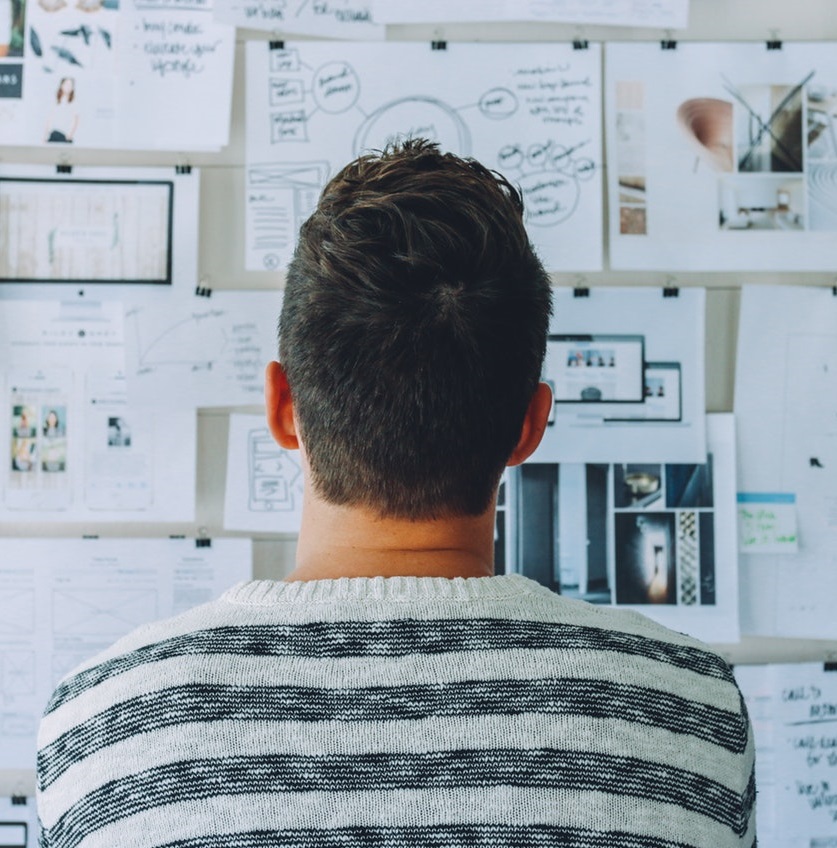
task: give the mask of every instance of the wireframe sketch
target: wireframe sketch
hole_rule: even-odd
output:
[[[31,589],[1,588],[0,593],[0,635],[14,635],[34,632],[35,626],[35,590]]]
[[[74,636],[87,636],[116,638],[145,623],[159,617],[159,605],[157,589],[64,589],[54,588],[52,595],[52,610],[54,634],[61,637]]]
[[[502,45],[456,45],[457,60],[449,58],[454,49],[433,52],[425,45],[343,45],[337,50],[314,44],[266,51],[258,44],[248,51],[248,169],[253,172],[248,181],[248,267],[274,267],[288,262],[301,209],[310,210],[312,198],[298,190],[299,173],[307,188],[320,189],[328,175],[351,159],[408,138],[425,138],[458,155],[475,157],[499,171],[522,189],[527,225],[548,266],[561,267],[551,256],[576,250],[587,241],[588,228],[575,239],[555,239],[555,228],[574,220],[595,228],[595,221],[587,219],[600,177],[599,152],[601,138],[597,118],[600,93],[596,70],[589,57],[554,50],[516,56]],[[269,174],[271,161],[278,175],[286,173],[286,193],[255,185],[254,176]],[[590,258],[573,260],[573,268],[590,267]],[[313,168],[328,163],[318,174]]]
[[[248,456],[249,490],[248,508],[253,512],[296,512],[301,508],[302,488],[302,474],[298,460],[290,453],[279,447],[273,439],[267,428],[259,428],[248,433]]]
[[[0,280],[57,282],[72,281],[171,283],[171,245],[173,186],[171,182],[122,183],[115,181],[0,178]]]
[[[30,650],[0,649],[0,692],[5,696],[11,697],[33,695],[36,690],[36,679],[35,652]]]

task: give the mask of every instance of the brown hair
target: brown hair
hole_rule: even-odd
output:
[[[288,272],[280,324],[280,357],[285,367],[316,491],[330,503],[367,506],[382,515],[414,519],[481,514],[490,504],[504,466],[519,438],[523,418],[540,376],[552,303],[548,277],[530,244],[524,225],[521,194],[504,178],[474,160],[441,153],[437,145],[414,138],[352,161],[325,186],[316,210],[302,227],[296,251]]]

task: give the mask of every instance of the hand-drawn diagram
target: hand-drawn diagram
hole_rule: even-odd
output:
[[[298,453],[281,448],[274,440],[261,415],[233,414],[230,419],[224,513],[224,527],[228,529],[286,533],[297,533],[300,527],[303,496],[303,476]]]
[[[276,320],[281,308],[281,295],[275,292],[216,292],[209,301],[189,296],[176,302],[148,303],[126,311],[126,371],[130,380],[130,400],[140,405],[161,408],[192,408],[196,406],[243,405],[261,403],[263,396],[263,365],[275,354]]]
[[[53,628],[55,635],[60,637],[76,635],[116,638],[143,624],[157,619],[159,610],[158,593],[156,589],[124,589],[100,590],[86,588],[74,589],[54,589],[52,595]]]
[[[9,588],[0,590],[0,635],[14,635],[22,633],[33,633],[35,628],[35,590],[27,588],[20,589]]]
[[[289,262],[298,225],[310,212],[327,177],[350,159],[408,138],[424,138],[459,156],[472,156],[501,172],[522,190],[530,234],[548,268],[579,270],[601,268],[600,209],[600,89],[596,51],[576,51],[555,45],[542,49],[532,45],[523,62],[513,45],[458,45],[442,50],[430,50],[424,45],[340,45],[339,53],[330,45],[308,45],[266,50],[264,45],[248,45],[248,268],[274,268]],[[382,77],[384,67],[393,71]]]
[[[301,508],[302,486],[301,468],[298,461],[293,455],[279,447],[273,439],[266,427],[250,431],[248,438],[249,448],[249,510],[256,512],[295,512]]]
[[[0,692],[6,697],[11,697],[34,694],[36,689],[35,670],[35,655],[33,650],[16,650],[8,649],[0,651]]]

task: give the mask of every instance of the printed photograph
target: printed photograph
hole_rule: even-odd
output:
[[[614,514],[616,579],[616,604],[677,604],[675,514],[670,512],[654,513],[633,513],[623,512]]]
[[[805,229],[805,181],[802,177],[794,178],[766,175],[741,175],[724,177],[719,180],[719,229],[724,230],[775,230],[800,231]]]
[[[0,0],[0,58],[23,56],[24,44],[26,0]]]
[[[755,85],[736,87],[728,84],[728,89],[735,99],[735,133],[736,155],[739,172],[768,172],[801,173],[803,169],[803,103],[804,81],[799,85]]]
[[[655,464],[615,464],[614,469],[614,508],[619,509],[629,509],[642,510],[647,509],[657,503],[660,509],[662,505],[663,483],[662,466]]]
[[[12,436],[19,438],[32,438],[36,436],[36,431],[38,418],[36,407],[25,404],[16,404],[12,406]]]

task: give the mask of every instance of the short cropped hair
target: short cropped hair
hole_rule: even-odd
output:
[[[326,184],[315,211],[304,224],[287,276],[280,325],[280,349],[315,490],[329,503],[370,508],[381,516],[417,520],[482,514],[490,506],[504,468],[519,439],[524,416],[540,377],[551,309],[550,281],[524,229],[522,194],[500,175],[476,161],[441,152],[436,144],[412,138],[351,162]]]

